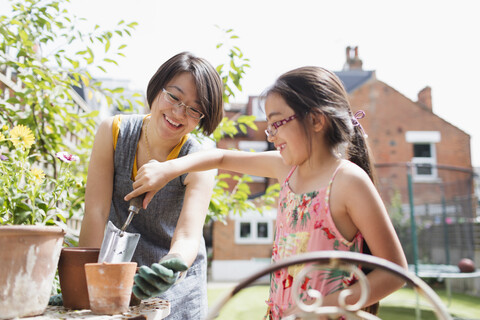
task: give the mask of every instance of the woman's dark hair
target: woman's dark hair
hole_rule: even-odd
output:
[[[223,118],[223,86],[222,81],[216,70],[207,60],[197,57],[191,53],[187,52],[182,52],[170,58],[169,60],[162,64],[150,80],[147,89],[147,102],[150,107],[157,96],[167,84],[170,81],[177,75],[183,72],[188,72],[194,77],[198,97],[201,104],[202,112],[206,116],[200,120],[199,127],[205,135],[211,135]]]
[[[363,131],[360,126],[353,126],[353,116],[346,91],[340,79],[333,73],[323,68],[310,66],[312,67],[303,67],[284,73],[276,81],[262,96],[266,97],[274,93],[280,95],[293,110],[302,124],[309,141],[310,141],[309,149],[310,151],[313,143],[308,129],[309,114],[323,114],[326,121],[325,140],[331,149],[338,150],[342,145],[346,145],[346,158],[361,167],[375,183],[373,164]]]

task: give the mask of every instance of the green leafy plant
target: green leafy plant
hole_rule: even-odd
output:
[[[83,210],[87,165],[99,116],[98,106],[103,102],[120,110],[131,107],[133,103],[123,96],[124,88],[105,88],[102,83],[92,77],[91,71],[108,72],[109,67],[118,65],[117,58],[123,57],[126,46],[121,40],[125,37],[129,37],[136,26],[135,22],[128,23],[122,20],[114,30],[104,30],[97,25],[86,32],[82,27],[85,20],[70,13],[66,8],[67,0],[11,0],[11,10],[2,12],[0,16],[0,123],[9,126],[23,125],[31,129],[37,142],[31,146],[26,162],[32,164],[36,158],[41,159],[45,172],[54,179],[62,179],[63,163],[55,156],[59,150],[69,150],[80,158],[79,163],[73,168],[75,175],[81,182],[66,197],[62,203],[69,203],[68,211],[80,220]],[[143,101],[138,101],[134,98],[136,104],[143,105]]]
[[[122,111],[133,108],[133,104],[143,106],[143,98],[137,95],[131,101],[123,96],[124,88],[106,88],[90,74],[93,69],[106,73],[109,67],[118,65],[117,58],[122,58],[127,45],[121,42],[124,37],[129,37],[138,23],[119,21],[115,30],[103,30],[97,24],[89,33],[79,29],[84,20],[68,12],[65,7],[69,0],[13,0],[11,4],[11,15],[0,15],[0,122],[9,126],[24,125],[32,129],[37,142],[31,146],[29,162],[38,157],[42,159],[45,168],[54,179],[58,178],[62,169],[55,156],[58,150],[69,150],[79,156],[80,161],[74,169],[75,175],[81,181],[77,189],[72,190],[67,196],[69,205],[69,217],[72,211],[80,219],[83,211],[86,174],[88,159],[92,146],[99,113],[94,107],[102,100]],[[241,81],[249,67],[249,60],[235,43],[239,37],[230,29],[220,29],[224,36],[217,46],[218,50],[224,50],[227,61],[216,67],[224,84],[224,100],[228,103],[231,97],[242,90]],[[250,192],[246,178],[239,177],[234,179],[235,185],[230,188],[221,183],[216,187],[209,217],[223,219],[230,207],[238,208],[237,212],[255,205],[249,198]],[[245,134],[249,128],[257,131],[254,116],[243,115],[234,119],[224,118],[211,138],[216,141],[228,137],[234,137],[241,132]],[[78,89],[86,95],[82,97],[78,93]],[[219,182],[228,178],[218,177]]]
[[[278,196],[279,188],[279,184],[277,183],[267,187],[266,192],[261,196],[255,199],[250,199],[251,192],[248,183],[252,182],[252,178],[247,175],[240,176],[223,173],[216,176],[217,182],[214,188],[212,198],[209,207],[210,214],[207,218],[207,222],[214,219],[225,223],[227,215],[230,213],[236,214],[241,216],[244,212],[251,210],[256,210],[260,212],[270,209],[272,205],[274,205]],[[233,190],[229,191],[230,187],[226,180],[232,179],[235,183]]]
[[[46,167],[40,154],[30,153],[32,145],[36,142],[31,129],[22,125],[18,125],[9,130],[8,126],[4,125],[1,130],[0,137],[0,146],[2,151],[0,155],[0,224],[58,225],[65,224],[67,218],[72,216],[72,203],[68,196],[72,189],[78,188],[81,183],[70,171],[72,163],[78,161],[78,157],[66,152],[58,152],[55,160],[60,162],[60,169],[55,178],[51,172],[43,171]]]
[[[278,195],[279,185],[275,184],[267,188],[265,194],[255,199],[250,199],[251,193],[249,184],[253,179],[247,175],[240,176],[223,173],[217,175],[212,197],[209,206],[209,212],[206,221],[215,220],[226,222],[226,217],[231,213],[240,215],[249,210],[257,210],[261,212],[274,204]],[[224,39],[215,46],[218,50],[224,50],[228,61],[217,66],[216,69],[222,80],[224,88],[223,97],[224,102],[228,103],[231,97],[235,97],[236,93],[243,90],[241,82],[245,75],[247,69],[250,68],[249,61],[239,47],[233,43],[240,38],[235,34],[233,29],[223,29],[218,26],[217,27],[222,33]],[[258,130],[255,121],[256,117],[253,115],[241,115],[231,119],[225,116],[210,138],[216,142],[226,138],[233,138],[240,133],[247,134],[249,128],[253,130]],[[228,182],[233,182],[232,187]]]

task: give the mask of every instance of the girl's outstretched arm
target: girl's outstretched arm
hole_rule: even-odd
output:
[[[191,154],[175,159],[163,162],[153,160],[142,166],[137,173],[136,180],[133,185],[134,190],[125,196],[125,200],[128,201],[132,198],[145,193],[145,197],[143,205],[145,209],[157,191],[164,187],[171,180],[185,173],[202,171],[214,169],[222,169],[251,175],[281,179],[285,178],[290,168],[284,164],[279,152],[275,151],[257,152],[250,152],[220,149],[211,149],[213,150],[202,151]]]

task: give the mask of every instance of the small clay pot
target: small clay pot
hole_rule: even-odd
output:
[[[60,256],[58,267],[59,277],[61,290],[62,292],[63,304],[65,308],[78,310],[81,309],[90,309],[89,299],[84,266],[87,263],[94,263],[98,261],[100,248],[76,247],[67,247],[62,249]]]
[[[85,264],[86,277],[91,311],[96,314],[108,315],[119,314],[129,311],[129,303],[131,298],[132,290],[137,264],[136,262],[112,263],[107,263],[89,263]]]
[[[133,292],[132,292],[130,301],[129,305],[132,306],[138,306],[140,305],[142,300],[135,296]],[[136,270],[136,274],[138,273],[139,269],[139,267],[137,267]]]

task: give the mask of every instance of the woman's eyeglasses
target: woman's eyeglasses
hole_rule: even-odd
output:
[[[278,128],[284,125],[294,119],[296,119],[297,116],[295,114],[291,116],[282,120],[274,122],[273,123],[268,125],[266,130],[265,131],[265,135],[266,133],[267,137],[272,137],[276,135],[278,131]]]
[[[180,100],[180,99],[170,92],[164,89],[162,89],[162,90],[164,94],[164,99],[169,103],[176,107],[180,108],[181,107],[185,107],[186,114],[193,118],[198,120],[203,118],[204,114],[195,108],[192,107],[187,105]]]

